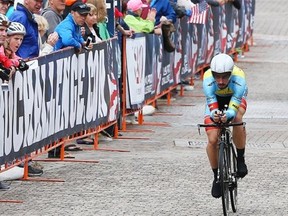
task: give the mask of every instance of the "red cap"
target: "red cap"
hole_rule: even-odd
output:
[[[115,7],[114,12],[115,18],[119,18],[124,16],[123,15],[118,9],[118,8]]]

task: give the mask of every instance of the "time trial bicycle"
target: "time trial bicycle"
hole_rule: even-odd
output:
[[[200,135],[200,127],[215,127],[220,130],[219,135],[218,143],[219,147],[218,160],[218,167],[217,180],[221,186],[221,193],[223,212],[224,216],[228,215],[229,207],[229,194],[230,196],[231,205],[233,213],[237,211],[237,191],[238,187],[237,182],[239,177],[237,175],[237,156],[234,144],[233,145],[232,135],[230,127],[235,126],[243,126],[243,131],[245,128],[245,122],[234,123],[228,122],[226,123],[199,124],[198,125],[198,131]]]

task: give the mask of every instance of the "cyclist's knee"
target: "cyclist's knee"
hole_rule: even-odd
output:
[[[234,120],[234,122],[241,122],[246,111],[244,108],[240,107],[239,107],[238,111]]]

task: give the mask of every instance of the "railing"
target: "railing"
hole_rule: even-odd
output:
[[[66,142],[89,135],[94,135],[94,149],[98,148],[97,134],[111,125],[116,125],[116,137],[118,128],[116,123],[119,116],[124,119],[130,113],[141,110],[144,104],[154,103],[161,95],[168,94],[174,89],[181,80],[189,80],[192,84],[194,75],[199,72],[202,77],[213,55],[219,52],[231,53],[237,59],[237,48],[248,52],[248,41],[252,40],[254,8],[255,1],[243,1],[241,10],[237,10],[227,3],[225,7],[216,7],[210,10],[209,19],[205,25],[188,24],[185,17],[175,23],[176,31],[173,35],[176,48],[175,52],[171,53],[166,52],[162,46],[162,37],[151,34],[138,34],[133,38],[124,38],[122,50],[120,49],[116,37],[94,45],[92,50],[86,51],[76,55],[73,49],[68,48],[33,60],[33,67],[23,73],[17,72],[9,84],[9,91],[3,91],[0,87],[0,165],[5,165],[0,171],[1,172],[46,152],[58,146],[62,148],[60,160],[64,158],[64,146]],[[126,130],[126,125],[124,120],[121,128]],[[120,92],[119,86],[123,87]],[[122,81],[120,86],[118,80]]]

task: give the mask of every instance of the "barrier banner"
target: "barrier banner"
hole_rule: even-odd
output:
[[[146,63],[145,65],[146,57],[146,37],[142,34],[138,34],[132,39],[127,37],[126,44],[126,48],[127,70],[127,83],[126,90],[127,88],[126,95],[126,108],[136,108],[144,103],[145,93],[144,95],[145,89],[145,73]]]
[[[95,45],[91,51],[85,51],[79,55],[74,53],[74,49],[67,49],[45,56],[39,58],[33,61],[28,71],[16,73],[12,81],[9,82],[9,91],[3,91],[0,87],[0,164],[11,161],[24,155],[32,152],[50,143],[85,129],[92,128],[108,122],[116,120],[118,112],[118,86],[117,72],[113,66],[113,62],[117,60],[113,58],[114,49],[112,41],[111,40]]]
[[[174,65],[173,69],[174,71],[173,73],[174,83],[180,83],[181,70],[182,66],[182,59],[183,51],[182,40],[182,36],[184,36],[182,31],[181,20],[183,19],[180,19],[180,21],[176,22],[174,25],[176,32],[175,32],[171,35],[174,36],[175,51],[174,52]]]
[[[238,12],[238,8],[237,10],[232,4],[225,4],[226,18],[227,34],[227,40],[226,53],[230,53],[232,50],[236,48],[236,43],[239,32]]]
[[[160,60],[159,62],[160,54],[160,49],[159,45],[161,44],[155,42],[155,36],[151,34],[146,34],[145,39],[146,37],[146,48],[145,75],[145,100],[146,100],[155,96],[156,96],[157,92],[160,92],[159,84],[159,80],[160,68],[162,67],[161,62]]]
[[[174,52],[170,53],[165,51],[162,46],[162,37],[159,37],[159,36],[155,38],[158,39],[158,43],[160,44],[162,48],[160,50],[160,56],[162,53],[162,64],[160,76],[161,74],[160,81],[160,92],[157,92],[158,94],[164,91],[174,84],[174,73],[173,75],[174,67]]]
[[[239,10],[238,16],[240,31],[239,29],[239,34],[237,40],[236,47],[240,47],[244,44],[248,42],[246,41],[252,36],[253,30],[254,19],[255,9],[255,0],[242,0],[241,5],[242,5],[241,10]]]

